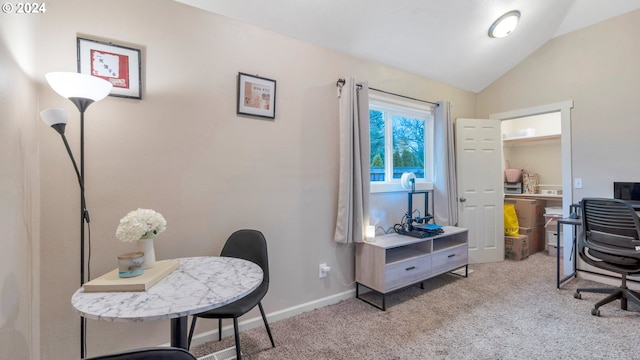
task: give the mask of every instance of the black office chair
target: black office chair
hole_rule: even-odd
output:
[[[272,347],[275,347],[274,341],[271,332],[261,301],[268,291],[269,283],[269,273],[267,247],[265,236],[260,231],[244,229],[234,232],[227,240],[221,252],[220,256],[239,258],[253,262],[260,266],[263,271],[263,281],[253,292],[242,298],[224,306],[194,315],[192,321],[188,338],[188,344],[190,345],[194,331],[197,318],[201,318],[218,319],[218,328],[219,340],[221,340],[222,328],[222,319],[233,319],[236,351],[236,359],[241,360],[239,331],[238,328],[238,318],[253,309],[257,305],[261,313]]]
[[[621,286],[617,288],[578,288],[573,297],[580,299],[582,292],[589,292],[611,294],[594,305],[591,315],[600,316],[599,307],[619,299],[621,300],[621,309],[626,310],[628,299],[640,306],[640,293],[628,289],[626,285],[627,276],[640,273],[640,219],[630,204],[622,200],[597,198],[586,198],[581,201],[581,208],[583,216],[583,232],[578,241],[578,249],[580,257],[588,264],[606,270],[617,273],[621,275]]]
[[[110,354],[87,358],[84,360],[197,360],[197,358],[186,350],[180,348],[170,347],[150,347],[148,348],[144,348]]]

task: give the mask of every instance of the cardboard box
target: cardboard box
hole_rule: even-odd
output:
[[[544,215],[545,225],[547,231],[557,231],[557,220],[561,219],[563,217],[560,215],[550,215],[546,214]]]
[[[553,244],[549,243],[548,246],[548,254],[555,257],[558,256],[557,245],[558,244],[554,242]],[[563,256],[563,248],[561,245],[560,249],[560,253],[559,255],[561,259]]]
[[[548,241],[545,241],[545,227],[542,225],[531,228],[521,227],[520,226],[519,231],[520,235],[525,235],[528,237],[529,251],[529,255],[531,255],[545,250],[545,245]]]
[[[544,215],[546,202],[544,200],[534,199],[527,199],[509,198],[504,200],[504,204],[514,204],[520,227],[531,228],[545,224]]]
[[[505,259],[510,260],[521,260],[525,259],[529,256],[529,252],[528,235],[520,235],[516,237],[505,236]]]

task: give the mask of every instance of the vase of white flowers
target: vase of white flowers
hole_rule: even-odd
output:
[[[144,259],[143,268],[146,269],[153,267],[155,263],[154,240],[161,233],[166,230],[166,221],[160,213],[150,209],[138,209],[130,212],[122,218],[116,232],[116,237],[123,242],[136,242],[139,251],[144,252]]]
[[[142,269],[147,269],[152,268],[155,264],[156,260],[154,246],[154,240],[152,237],[147,239],[140,239],[136,242],[137,246],[137,251],[144,253],[144,261],[142,265]]]

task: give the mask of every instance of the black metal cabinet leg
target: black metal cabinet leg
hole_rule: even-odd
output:
[[[356,298],[364,302],[381,310],[386,311],[386,295],[381,293],[357,282],[356,283]],[[359,292],[359,288],[361,285],[368,288],[369,289],[373,292],[378,293],[382,295],[382,306],[372,302],[367,299],[361,297]]]

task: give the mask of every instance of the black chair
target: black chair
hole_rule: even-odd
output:
[[[586,198],[581,201],[581,208],[583,216],[583,232],[578,241],[578,249],[580,257],[588,264],[606,270],[617,273],[621,275],[621,286],[616,288],[578,288],[573,297],[580,299],[582,292],[589,292],[611,294],[596,304],[590,314],[600,316],[600,307],[620,298],[622,310],[627,310],[627,300],[629,300],[640,306],[640,293],[628,289],[626,285],[628,275],[640,273],[640,219],[630,204],[622,200],[597,198]]]
[[[239,331],[238,328],[238,318],[253,309],[257,305],[261,313],[272,347],[275,347],[274,341],[271,332],[261,301],[268,291],[269,283],[269,273],[267,247],[266,240],[263,234],[259,231],[255,230],[243,229],[235,232],[228,238],[221,252],[220,256],[239,258],[253,262],[260,266],[263,271],[263,281],[254,291],[242,298],[224,306],[194,315],[192,321],[188,338],[188,344],[190,346],[197,318],[201,318],[218,319],[218,328],[219,340],[221,340],[222,328],[222,319],[233,319],[236,351],[236,359],[241,360]]]
[[[127,351],[87,358],[84,360],[197,360],[197,358],[186,350],[180,348],[170,347],[150,347]]]

